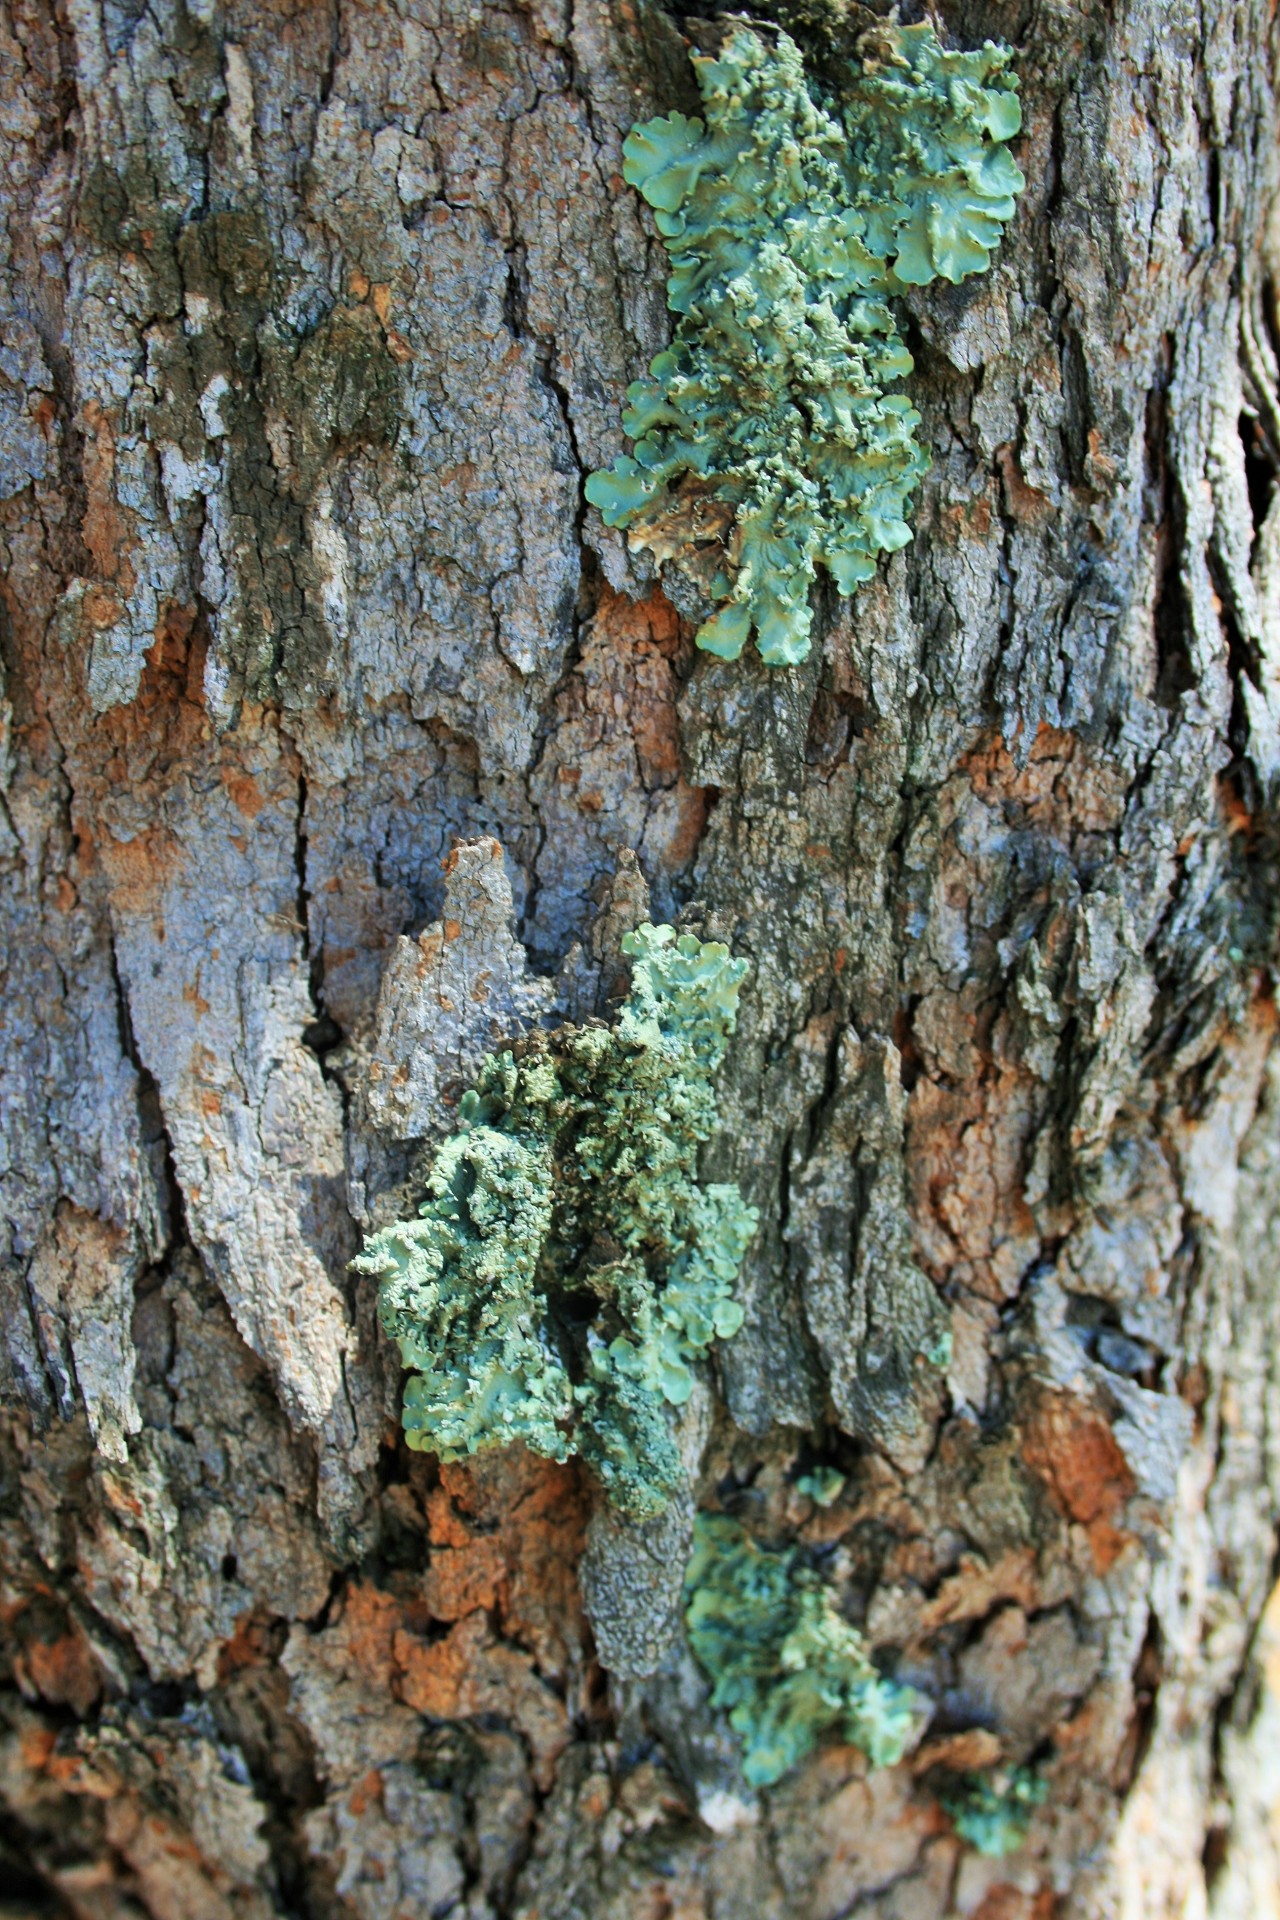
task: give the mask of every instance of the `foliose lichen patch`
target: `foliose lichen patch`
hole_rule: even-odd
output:
[[[754,1786],[770,1786],[801,1762],[824,1734],[835,1733],[860,1748],[877,1767],[900,1761],[922,1725],[924,1702],[914,1690],[878,1674],[856,1629],[838,1612],[832,1592],[796,1548],[772,1552],[756,1543],[744,1528],[726,1515],[699,1514],[695,1522],[694,1552],[685,1577],[686,1625],[693,1653],[712,1683],[712,1705],[727,1709],[730,1723],[742,1739],[742,1775]]]
[[[624,143],[624,176],[648,200],[671,258],[667,303],[679,317],[671,344],[630,388],[623,423],[635,449],[587,480],[586,493],[609,525],[628,527],[632,544],[684,562],[720,609],[697,632],[699,647],[736,659],[753,630],[767,664],[795,663],[809,650],[809,587],[820,564],[846,596],[873,574],[878,554],[907,544],[909,497],[929,462],[914,436],[921,417],[894,384],[913,368],[890,304],[892,297],[939,277],[955,283],[986,268],[1025,181],[1006,146],[1022,124],[1010,48],[989,42],[971,53],[943,49],[930,25],[882,25],[863,35],[838,99],[807,73],[799,49],[786,33],[742,24],[715,55],[692,54],[706,118],[677,113],[636,126]]]
[[[449,1460],[518,1440],[555,1461],[581,1454],[621,1511],[640,1519],[661,1511],[684,1477],[664,1408],[683,1404],[693,1387],[692,1365],[743,1322],[731,1290],[758,1217],[733,1184],[698,1184],[696,1153],[717,1127],[713,1079],[732,1033],[745,965],[721,945],[646,924],[622,942],[633,963],[632,987],[613,1027],[599,1022],[529,1035],[515,1048],[484,1060],[475,1087],[460,1102],[459,1127],[440,1150],[419,1216],[373,1234],[354,1267],[379,1281],[379,1317],[412,1373],[404,1395],[403,1423],[409,1445]]]
[[[958,1836],[986,1858],[1003,1858],[1025,1844],[1035,1812],[1048,1797],[1048,1783],[1033,1767],[1022,1766],[990,1774],[971,1773],[957,1777],[939,1791],[939,1802],[950,1816]]]

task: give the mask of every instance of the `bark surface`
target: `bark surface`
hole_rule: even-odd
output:
[[[913,296],[905,320],[932,469],[914,511],[915,541],[849,603],[822,600],[811,658],[785,671],[695,654],[696,608],[583,505],[583,475],[621,452],[620,395],[669,335],[663,247],[619,167],[632,122],[695,101],[678,18],[640,0],[4,0],[0,462],[4,703],[0,1232],[5,1237],[0,1913],[167,1920],[648,1920],[1025,1920],[1280,1915],[1280,1605],[1272,1605],[1280,1502],[1280,1061],[1272,986],[1280,899],[1280,446],[1275,5],[1262,0],[947,0],[938,17],[953,45],[1012,41],[1023,83],[1025,196],[990,274]],[[752,964],[705,1177],[737,1180],[763,1217],[739,1290],[748,1311],[680,1429],[695,1499],[811,1549],[879,1659],[937,1702],[923,1746],[889,1771],[834,1741],[776,1788],[752,1794],[679,1631],[676,1590],[692,1506],[637,1531],[600,1509],[586,1474],[514,1452],[443,1467],[402,1447],[398,1364],[346,1262],[412,1191],[480,1054],[538,1020],[600,1013],[623,986],[618,941],[649,912],[728,942]],[[934,1792],[942,1771],[1033,1761],[1050,1786],[1025,1848],[998,1862],[961,1845]],[[846,1476],[824,1509],[796,1481],[819,1464]],[[945,1375],[917,1359],[939,1315],[952,1336]]]

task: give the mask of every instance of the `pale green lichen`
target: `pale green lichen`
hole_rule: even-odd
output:
[[[712,1682],[712,1704],[727,1709],[729,1721],[742,1739],[742,1774],[754,1786],[772,1785],[805,1758],[824,1734],[835,1732],[865,1752],[874,1766],[893,1765],[906,1753],[921,1723],[924,1702],[914,1690],[878,1675],[858,1633],[839,1613],[829,1590],[796,1548],[773,1552],[760,1547],[740,1525],[725,1516],[700,1514],[695,1521],[694,1552],[686,1576],[686,1624],[693,1653]]]
[[[846,1482],[844,1474],[830,1465],[819,1465],[796,1478],[796,1489],[823,1509],[833,1505],[843,1491]]]
[[[590,476],[585,490],[608,524],[630,527],[632,543],[690,560],[712,599],[725,603],[698,631],[699,647],[735,659],[753,630],[766,663],[794,663],[809,649],[809,587],[820,564],[845,596],[874,574],[876,554],[906,545],[908,499],[929,461],[913,436],[921,417],[891,385],[913,369],[888,300],[938,277],[954,282],[986,268],[1024,181],[1005,145],[1020,129],[1020,111],[1010,49],[989,42],[973,53],[944,50],[930,26],[880,25],[865,36],[837,99],[806,74],[799,50],[785,32],[736,26],[716,57],[693,54],[706,120],[677,113],[636,126],[624,144],[624,176],[648,200],[672,260],[667,303],[680,316],[671,345],[629,389],[622,425],[635,442],[633,454]]]
[[[1024,1845],[1035,1811],[1047,1798],[1048,1784],[1032,1767],[1018,1767],[991,1774],[973,1773],[959,1776],[938,1792],[939,1802],[951,1818],[958,1835],[980,1853],[989,1858],[1002,1858]]]
[[[459,1127],[439,1152],[419,1217],[375,1233],[353,1266],[379,1281],[379,1317],[413,1373],[404,1394],[403,1424],[409,1445],[451,1459],[518,1440],[556,1461],[580,1453],[598,1475],[615,1504],[636,1518],[655,1514],[681,1482],[681,1468],[663,1408],[685,1402],[693,1385],[692,1365],[743,1321],[732,1288],[758,1216],[732,1184],[697,1184],[697,1151],[716,1129],[713,1079],[733,1030],[745,962],[732,960],[727,948],[647,924],[622,942],[633,963],[632,987],[615,1023],[530,1033],[514,1050],[487,1058],[459,1110]]]

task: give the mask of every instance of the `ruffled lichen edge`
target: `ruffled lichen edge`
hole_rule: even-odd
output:
[[[697,1181],[697,1153],[718,1126],[713,1081],[734,1029],[745,964],[719,944],[646,924],[622,941],[633,967],[631,989],[614,1022],[532,1032],[510,1050],[486,1057],[433,1166],[418,1215],[371,1234],[353,1270],[378,1281],[380,1320],[410,1370],[401,1416],[408,1445],[449,1460],[519,1441],[552,1460],[583,1456],[616,1506],[636,1519],[659,1513],[683,1478],[666,1410],[689,1398],[695,1364],[742,1323],[732,1289],[758,1217],[734,1184]]]
[[[944,49],[930,26],[881,25],[864,36],[837,99],[806,72],[799,48],[785,32],[740,24],[716,54],[692,53],[705,116],[676,113],[637,125],[624,143],[624,177],[647,199],[671,260],[667,303],[678,316],[673,339],[629,390],[623,424],[634,450],[588,478],[585,491],[608,525],[628,528],[631,542],[684,564],[719,609],[697,631],[701,649],[736,659],[754,630],[761,657],[770,665],[794,663],[810,650],[810,585],[821,565],[845,596],[874,574],[877,556],[908,543],[907,507],[929,459],[914,437],[921,417],[894,384],[913,370],[890,300],[937,277],[955,283],[987,267],[1025,181],[1007,148],[1022,123],[1010,48],[990,42],[969,53]]]

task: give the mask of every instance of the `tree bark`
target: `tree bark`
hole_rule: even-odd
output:
[[[0,331],[3,755],[5,1381],[0,1913],[115,1916],[678,1920],[1280,1915],[1280,1603],[1272,1604],[1280,1511],[1280,1062],[1273,988],[1280,878],[1280,438],[1275,7],[1266,0],[942,0],[939,27],[956,47],[1003,36],[1019,49],[1027,190],[990,274],[912,295],[906,326],[933,468],[916,501],[914,542],[848,603],[821,597],[814,653],[795,669],[697,655],[679,591],[583,505],[583,475],[621,452],[620,397],[669,335],[663,248],[619,158],[633,121],[695,100],[678,19],[645,0],[149,0],[10,0],[1,7],[5,305]],[[583,1473],[513,1451],[445,1467],[402,1446],[398,1364],[347,1261],[414,1191],[481,1052],[538,1020],[604,1012],[620,986],[619,936],[649,914],[728,941],[752,965],[706,1173],[738,1181],[763,1218],[738,1290],[747,1312],[681,1428],[695,1498],[813,1552],[876,1656],[936,1703],[914,1757],[881,1772],[835,1741],[775,1788],[751,1794],[671,1609],[681,1541],[619,1528]],[[933,1789],[941,1770],[1034,1763],[1050,1789],[1021,1850],[994,1861],[961,1844]],[[918,1326],[942,1303],[952,1340],[945,1377],[917,1362]],[[825,1509],[795,1484],[816,1463],[845,1476]]]

